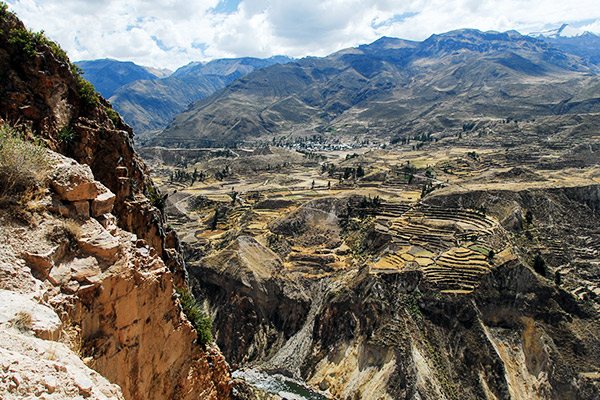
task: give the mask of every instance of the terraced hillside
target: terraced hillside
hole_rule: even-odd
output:
[[[232,368],[253,367],[302,379],[327,396],[345,399],[383,399],[420,397],[430,399],[530,398],[535,399],[570,397],[593,399],[600,393],[600,343],[594,332],[598,329],[600,245],[600,181],[598,115],[553,116],[531,121],[480,121],[474,126],[436,132],[429,139],[359,147],[355,141],[330,146],[316,140],[299,142],[301,152],[279,147],[229,149],[144,149],[165,195],[169,223],[180,232],[196,294],[211,308],[215,337]]]

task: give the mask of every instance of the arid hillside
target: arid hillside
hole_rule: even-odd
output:
[[[322,395],[338,399],[503,399],[596,398],[600,392],[600,344],[597,335],[600,305],[599,256],[600,180],[598,114],[552,116],[529,121],[483,121],[386,146],[356,147],[356,143],[328,145],[317,140],[297,141],[299,152],[279,147],[248,149],[183,149],[149,148],[142,150],[166,198],[167,220],[180,234],[194,293],[212,310],[214,337],[237,375],[259,370],[305,380]]]
[[[343,50],[322,58],[308,57],[295,62],[256,70],[209,97],[193,104],[173,120],[167,128],[146,144],[173,147],[217,147],[248,143],[267,143],[292,142],[296,139],[317,136],[328,142],[346,142],[354,137],[363,140],[402,140],[475,123],[479,120],[507,120],[528,121],[550,115],[596,113],[600,111],[598,97],[598,66],[541,40],[521,35],[515,31],[501,33],[463,29],[432,36],[421,42],[384,37],[370,44]]]

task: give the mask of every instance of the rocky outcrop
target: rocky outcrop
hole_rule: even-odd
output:
[[[31,324],[26,317],[22,334],[36,332],[41,339],[31,340],[13,330],[15,317],[9,315],[8,322],[2,325],[2,337],[10,337],[15,349],[1,348],[2,380],[9,386],[1,385],[0,394],[3,398],[40,396],[46,392],[64,398],[80,395],[91,398],[160,399],[229,399],[231,394],[229,368],[217,347],[197,345],[195,331],[182,312],[173,287],[188,284],[176,234],[166,228],[159,208],[161,196],[152,183],[145,165],[133,149],[133,132],[100,96],[77,74],[62,50],[41,35],[30,33],[15,16],[2,5],[0,14],[0,109],[5,120],[27,126],[28,135],[42,140],[50,150],[65,154],[71,158],[52,152],[48,154],[50,190],[35,206],[21,211],[29,216],[24,226],[7,210],[0,209],[1,237],[7,239],[0,252],[0,274],[3,289],[33,298]],[[36,317],[50,311],[55,325],[40,328]],[[43,359],[53,347],[65,366],[55,362],[48,364]],[[11,360],[22,358],[32,361],[16,363]]]
[[[54,166],[49,175],[51,191],[42,203],[49,207],[42,209],[38,224],[18,234],[18,225],[3,213],[3,237],[11,237],[4,255],[0,260],[5,271],[15,268],[30,276],[31,285],[18,291],[1,290],[0,324],[14,325],[18,315],[28,315],[24,329],[47,341],[69,341],[88,366],[103,376],[88,371],[73,383],[86,395],[102,392],[107,379],[120,387],[108,386],[116,398],[122,392],[125,399],[163,398],[168,399],[228,399],[231,392],[231,378],[228,365],[216,345],[204,347],[196,343],[196,333],[181,311],[174,289],[173,277],[156,250],[134,234],[118,228],[109,203],[103,205],[105,213],[97,217],[90,216],[90,206],[111,197],[111,192],[94,179],[88,168],[58,154],[49,152]],[[69,352],[64,344],[57,344],[57,352]],[[47,349],[48,344],[35,342],[38,347]],[[18,283],[3,279],[4,286]],[[70,207],[78,203],[85,203],[85,207]],[[14,353],[6,353],[7,363]],[[17,393],[15,387],[7,393]],[[66,369],[76,368],[68,363]],[[66,217],[61,210],[69,210]]]
[[[0,346],[0,383],[0,396],[5,399],[42,398],[62,399],[85,398],[97,400],[123,400],[124,396],[118,386],[109,382],[94,370],[85,365],[78,355],[68,348],[65,344],[41,339],[23,334],[19,331],[12,328],[2,329],[3,340]]]
[[[150,180],[147,167],[133,149],[133,132],[112,109],[110,104],[91,89],[85,90],[85,84],[72,72],[73,68],[64,54],[55,44],[43,39],[20,33],[27,31],[21,22],[10,12],[3,10],[0,16],[0,70],[4,79],[0,80],[0,109],[5,120],[29,126],[33,132],[44,140],[50,149],[66,154],[82,164],[88,165],[96,178],[115,195],[114,210],[119,226],[145,240],[157,251],[172,271],[179,285],[185,282],[185,271],[177,240],[168,240],[173,234],[165,226],[162,214],[145,195],[150,195],[156,200],[160,195]],[[13,39],[16,34],[23,35],[26,44],[33,49],[27,51]],[[97,214],[102,210],[93,209]]]

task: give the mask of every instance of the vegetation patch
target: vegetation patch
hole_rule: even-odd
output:
[[[46,154],[46,150],[39,141],[29,141],[23,133],[5,124],[0,126],[0,199],[13,198],[19,201],[25,201],[34,197],[45,187],[47,174],[49,167],[49,163]]]
[[[119,114],[112,108],[107,106],[105,110],[109,118],[115,125],[116,126],[119,124],[120,120]]]
[[[59,130],[59,137],[61,142],[67,145],[71,145],[72,144],[76,141],[77,137],[77,133],[73,128],[69,127],[64,127]]]
[[[32,316],[29,312],[21,311],[10,321],[14,328],[22,332],[27,332],[31,330],[32,326]]]
[[[8,31],[9,37],[8,41],[15,51],[28,60],[33,59],[35,56],[39,47],[43,46],[47,46],[55,57],[59,60],[63,62],[69,63],[69,59],[66,52],[56,43],[46,37],[44,31],[34,32],[23,27],[18,27]],[[0,18],[2,21],[6,20],[9,15],[14,15],[8,9],[7,5],[4,3],[0,3]]]
[[[76,76],[79,96],[84,105],[90,108],[92,108],[98,105],[99,101],[98,93],[90,82],[84,79],[82,75],[78,74]]]
[[[184,313],[197,332],[198,342],[203,345],[205,345],[213,341],[211,331],[212,325],[210,317],[206,311],[202,310],[201,306],[196,301],[186,288],[176,288],[175,289],[178,295]]]
[[[345,228],[345,235],[344,235],[346,244],[350,247],[355,257],[361,259],[367,256],[370,248],[369,234],[373,231],[374,220],[372,217],[368,217],[362,221],[354,219],[349,220]]]
[[[164,211],[164,210],[166,203],[166,196],[159,193],[157,189],[152,185],[148,185],[147,187],[147,191],[146,195],[148,199],[149,199],[153,206],[162,211]]]

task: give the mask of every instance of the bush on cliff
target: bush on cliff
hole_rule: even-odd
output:
[[[92,109],[100,103],[99,94],[91,83],[83,78],[83,71],[76,65],[71,63],[66,52],[56,43],[46,37],[44,31],[36,32],[27,29],[19,23],[14,14],[8,10],[8,6],[4,2],[0,2],[0,22],[5,23],[0,31],[0,35],[7,35],[6,39],[11,48],[12,54],[14,54],[19,62],[27,63],[34,59],[38,53],[43,53],[45,47],[49,48],[50,52],[61,62],[69,64],[71,70],[76,80],[78,94],[84,106]],[[114,111],[108,115],[114,121],[116,116]]]
[[[44,187],[49,165],[46,155],[46,149],[39,143],[26,140],[24,133],[20,132],[6,124],[0,124],[0,199],[11,197],[20,200],[30,198],[37,193]]]
[[[534,259],[533,264],[533,268],[536,272],[542,276],[546,276],[547,270],[545,261],[540,254],[537,254]]]
[[[209,316],[200,306],[186,288],[175,288],[176,292],[178,293],[180,302],[184,313],[197,331],[198,341],[200,344],[205,345],[213,341],[211,332],[212,324]]]

